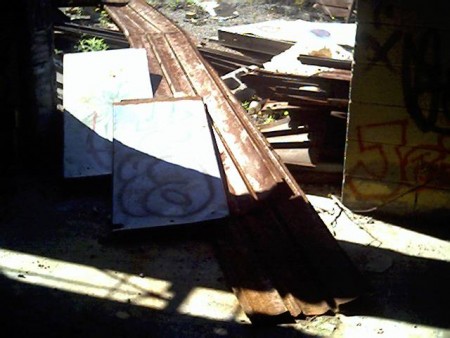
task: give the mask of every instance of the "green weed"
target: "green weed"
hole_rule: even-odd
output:
[[[91,37],[93,38],[84,38],[80,39],[75,48],[78,52],[85,52],[102,51],[107,50],[109,47],[103,39],[95,37]]]

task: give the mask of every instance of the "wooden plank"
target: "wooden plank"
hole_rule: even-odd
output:
[[[443,133],[433,131],[423,132],[424,125],[412,118],[411,115],[405,107],[399,107],[357,103],[351,101],[347,138],[352,141],[375,142],[386,144],[405,146],[419,146],[425,144],[439,144],[437,143],[449,144],[448,136]],[[430,127],[433,126],[443,130],[450,129],[450,121],[448,121],[443,113],[436,115],[436,121],[430,120]],[[429,109],[423,112],[423,117],[433,116]]]
[[[145,49],[125,49],[97,52],[64,54],[64,72],[63,76],[64,88],[63,104],[65,109],[64,116],[64,177],[78,177],[111,174],[113,129],[112,120],[112,104],[123,99],[144,98],[152,98],[152,87],[150,82],[147,58]]]
[[[114,161],[113,184],[113,223],[122,230],[197,222],[225,217],[229,214],[225,193],[213,140],[202,100],[198,98],[123,102],[114,106]]]
[[[427,185],[431,187],[438,187],[444,189],[450,189],[450,152],[450,139],[446,144],[441,143],[429,144],[423,144],[415,146],[398,146],[380,143],[351,141],[347,141],[347,154],[345,162],[345,173],[354,177],[391,182],[398,182],[411,184],[413,185],[428,182]]]

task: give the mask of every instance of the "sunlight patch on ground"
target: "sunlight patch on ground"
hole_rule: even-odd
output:
[[[368,245],[382,249],[390,250],[411,256],[450,262],[450,242],[391,224],[379,221],[367,216],[355,214],[348,211],[343,211],[333,199],[314,195],[307,195],[308,199],[316,210],[324,222],[337,240],[350,242],[363,245]],[[424,224],[424,228],[428,225]]]
[[[165,308],[173,297],[173,293],[169,291],[171,287],[171,282],[147,277],[142,277],[112,270],[101,270],[95,267],[72,263],[40,256],[23,253],[0,248],[0,273],[9,278],[20,282],[98,298],[111,300],[124,303],[130,303],[153,309],[161,310]]]
[[[106,299],[122,303],[128,303],[156,310],[166,310],[170,308],[170,303],[177,295],[171,291],[172,286],[171,282],[145,276],[141,276],[74,263],[0,248],[0,274],[10,279],[18,282],[87,296],[102,299]],[[202,287],[194,287],[177,308],[178,313],[196,317],[204,318],[222,321],[235,321],[248,322],[247,318],[241,309],[234,294],[230,292]]]
[[[180,313],[192,316],[224,321],[239,320],[243,320],[248,321],[245,315],[242,311],[234,295],[228,292],[201,287],[196,287],[189,293],[183,303],[179,306],[178,311]]]

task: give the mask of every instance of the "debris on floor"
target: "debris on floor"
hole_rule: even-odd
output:
[[[264,63],[274,55],[258,53],[250,56],[202,47],[197,49],[186,34],[142,0],[127,0],[128,6],[106,6],[123,31],[114,33],[67,24],[54,28],[71,39],[87,32],[110,41],[117,48],[133,47],[145,49],[155,99],[126,101],[117,104],[116,128],[128,127],[128,113],[139,116],[136,106],[154,107],[158,120],[152,128],[135,116],[138,126],[116,133],[113,181],[117,199],[113,202],[138,218],[163,211],[157,223],[175,223],[167,209],[180,216],[179,210],[148,202],[149,184],[147,177],[131,177],[137,172],[146,175],[156,166],[143,164],[152,154],[167,159],[167,140],[174,131],[181,145],[184,132],[198,133],[194,142],[185,142],[182,155],[191,155],[183,167],[193,164],[196,170],[214,176],[220,206],[228,205],[222,209],[209,209],[230,217],[189,226],[182,229],[167,227],[163,230],[115,232],[116,238],[105,238],[113,223],[124,223],[132,229],[151,224],[150,218],[118,221],[110,202],[111,176],[99,185],[98,177],[84,184],[95,184],[81,193],[100,194],[99,198],[84,195],[69,201],[56,178],[27,177],[18,172],[6,179],[18,180],[20,188],[12,203],[2,207],[0,220],[3,232],[0,251],[0,290],[4,303],[2,317],[6,323],[4,331],[15,335],[110,336],[148,335],[158,337],[210,336],[251,337],[293,337],[314,335],[339,337],[418,336],[448,336],[447,304],[449,245],[446,223],[414,219],[414,229],[400,222],[396,226],[352,213],[334,196],[323,197],[307,195],[285,166],[294,163],[315,169],[336,166],[342,180],[340,142],[344,139],[348,86],[352,61],[333,58],[330,48],[295,51],[294,58],[305,64],[332,69],[309,76],[264,69]],[[192,197],[170,188],[163,198],[184,207]],[[220,155],[198,156],[200,147],[212,145],[214,140]],[[186,188],[200,199],[205,197],[204,186]],[[177,129],[169,121],[184,113],[194,121],[178,121]],[[57,61],[58,83],[62,85],[62,62]],[[153,144],[147,133],[157,134],[161,144]],[[139,151],[146,156],[133,161],[127,157]],[[215,167],[212,172],[196,166],[205,162]],[[195,109],[178,110],[190,101],[195,101]],[[124,138],[133,145],[119,154]],[[162,175],[172,175],[172,162]],[[131,190],[122,189],[131,181],[135,183]],[[367,276],[371,283],[368,291],[364,280]],[[264,326],[249,325],[249,320]],[[63,97],[61,85],[57,96]],[[204,130],[194,129],[201,124]]]
[[[312,140],[285,142],[274,136],[270,148],[266,140],[269,130],[263,135],[251,120],[250,115],[281,113],[289,122],[289,128],[294,125],[296,133],[304,134],[305,130],[314,135],[313,142],[324,139],[324,118],[333,110],[344,112],[348,102],[347,98],[349,78],[348,70],[333,70],[311,77],[262,69],[267,58],[247,57],[225,52],[218,53],[207,49],[202,51],[232,71],[221,78],[231,83],[236,79],[251,90],[241,97],[228,88],[203,59],[187,35],[166,18],[140,0],[133,0],[126,6],[105,6],[106,10],[125,35],[131,48],[145,48],[156,100],[197,96],[203,98],[220,154],[226,180],[228,200],[231,216],[217,231],[218,249],[227,278],[248,317],[255,322],[265,321],[280,322],[289,321],[302,315],[316,315],[339,310],[340,305],[354,299],[360,295],[364,287],[359,275],[313,210],[295,180],[275,153],[275,148],[304,148]],[[333,53],[325,54],[329,59],[342,63],[349,60],[349,55],[336,43],[352,45],[352,41],[344,36],[339,25],[313,26],[297,21],[311,39],[323,39],[341,53],[341,59],[333,59]],[[320,52],[327,49],[321,46],[312,50],[301,49],[297,53],[322,60]],[[295,120],[304,112],[313,112],[313,119],[318,119],[317,129],[310,118],[302,125]],[[240,74],[236,65],[252,66]],[[248,112],[242,106],[242,100],[248,100]],[[332,284],[328,279],[329,273],[335,276]],[[346,25],[346,30],[353,30],[353,25]],[[262,52],[268,56],[274,52]]]
[[[317,22],[312,22],[301,20],[290,21],[286,20],[274,20],[265,22],[229,27],[221,27],[218,31],[218,42],[223,45],[229,47],[250,52],[256,52],[265,55],[276,55],[286,50],[296,43],[303,43],[305,49],[312,40],[315,45],[324,44],[329,46],[336,45],[348,48],[353,48],[355,43],[356,29],[356,24],[352,23],[345,24],[341,23]]]
[[[277,151],[285,163],[295,170],[313,170],[322,173],[324,167],[336,168],[336,175],[327,176],[331,179],[338,177],[343,165],[347,113],[349,101],[349,91],[355,39],[356,24],[343,23],[274,20],[259,23],[228,27],[221,27],[218,31],[218,44],[237,51],[234,57],[223,52],[216,53],[200,48],[203,56],[216,67],[232,91],[254,119],[261,130],[277,120],[289,115],[289,120],[286,124],[285,132],[292,135],[296,131],[301,135],[306,135],[307,139],[299,144],[292,136],[290,147],[287,138],[282,150]],[[263,102],[267,100],[284,101],[297,108],[286,109],[282,116],[275,114],[262,114],[256,115],[254,109],[249,109],[252,102]],[[268,139],[273,147],[281,146]],[[254,65],[248,64],[254,60]]]
[[[335,60],[342,60],[351,61],[353,57],[352,53],[335,44],[328,44],[314,39],[313,41],[297,42],[287,50],[275,56],[268,62],[264,63],[264,69],[275,72],[307,76],[311,76],[328,70],[322,66],[314,66],[307,64],[305,64],[298,58],[302,55]]]
[[[205,62],[187,35],[166,18],[142,1],[135,0],[123,7],[107,7],[108,13],[124,32],[133,48],[146,47],[151,71],[161,76],[160,86],[155,89],[155,97],[184,97],[194,95],[202,97],[209,115],[220,153],[226,179],[229,204],[231,216],[222,226],[217,228],[217,240],[222,264],[229,282],[249,318],[255,322],[280,322],[292,320],[301,315],[316,315],[338,310],[340,305],[354,299],[360,295],[364,287],[359,274],[310,205],[301,189],[252,122],[239,102],[209,65]]]

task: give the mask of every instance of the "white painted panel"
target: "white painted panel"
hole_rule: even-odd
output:
[[[113,223],[121,229],[130,229],[190,223],[226,217],[229,212],[217,156],[203,102],[199,98],[123,104],[114,106],[114,161],[113,184]]]
[[[63,77],[64,93],[63,97],[64,113],[64,177],[78,177],[111,174],[112,168],[112,146],[113,130],[112,117],[113,111],[112,104],[123,99],[152,98],[152,90],[149,73],[147,56],[145,49],[123,49],[117,50],[83,53],[64,54],[64,72]]]
[[[344,45],[353,47],[355,43],[356,29],[356,24],[351,23],[312,22],[301,20],[290,21],[286,20],[272,20],[258,23],[227,27],[221,27],[219,30],[232,33],[255,36],[280,41],[300,42],[309,43],[315,40],[339,45]]]

